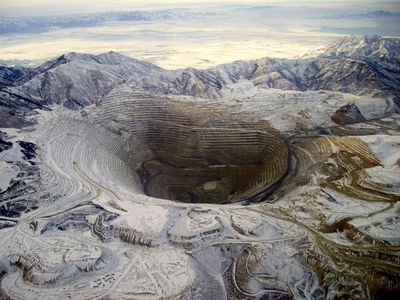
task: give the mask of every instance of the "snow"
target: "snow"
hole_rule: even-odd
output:
[[[383,164],[384,168],[395,169],[399,170],[400,166],[399,164],[400,154],[400,140],[399,136],[395,135],[394,136],[388,135],[374,135],[372,136],[364,136],[358,137],[361,139],[368,144],[368,145],[374,152]]]
[[[0,192],[5,190],[7,189],[9,185],[11,180],[18,174],[18,168],[14,165],[12,163],[8,163],[2,160],[0,160]]]

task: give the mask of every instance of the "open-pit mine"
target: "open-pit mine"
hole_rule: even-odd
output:
[[[400,73],[400,40],[375,37],[342,38],[317,55],[298,59],[264,59],[236,62],[204,70],[188,69],[171,71],[113,52],[97,55],[69,53],[34,68],[1,67],[0,80],[0,299],[358,299],[393,299],[400,294]]]

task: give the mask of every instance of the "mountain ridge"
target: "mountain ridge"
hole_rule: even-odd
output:
[[[237,83],[241,80],[248,80],[257,87],[299,91],[316,90],[325,90],[393,98],[396,105],[400,105],[400,61],[399,56],[400,40],[375,36],[365,36],[363,37],[345,37],[327,46],[325,51],[313,57],[290,59],[264,58],[247,61],[237,61],[206,69],[198,69],[190,68],[174,70],[166,70],[151,63],[126,56],[112,51],[98,55],[84,54],[72,52],[60,56],[24,73],[18,78],[5,78],[6,86],[1,89],[1,102],[3,106],[8,102],[15,102],[21,96],[45,106],[57,103],[73,109],[77,109],[100,101],[105,94],[118,84],[125,83],[136,89],[158,94],[184,95],[214,99],[223,98],[223,90],[227,85]]]

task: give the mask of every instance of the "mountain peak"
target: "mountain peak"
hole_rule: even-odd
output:
[[[112,51],[108,51],[110,52],[102,53],[97,55],[81,53],[71,52],[64,54],[56,59],[56,63],[57,62],[62,64],[74,61],[81,61],[105,65],[115,65],[126,64],[142,66],[148,68],[157,69],[161,69],[161,68],[149,62],[129,57],[118,52]]]
[[[400,47],[400,39],[386,38],[376,35],[368,35],[364,36],[346,36],[330,44],[320,56],[332,58],[350,58],[360,60],[375,58],[382,58],[399,59]]]
[[[91,59],[93,56],[94,55],[80,53],[74,52],[69,52],[67,53],[66,53],[57,58],[56,60],[62,62],[60,61],[67,62],[77,60],[82,60],[86,61]]]

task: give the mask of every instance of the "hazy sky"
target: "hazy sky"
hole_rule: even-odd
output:
[[[330,42],[344,35],[355,35],[376,34],[384,36],[400,37],[400,17],[363,17],[366,13],[378,10],[384,10],[388,12],[400,12],[400,1],[344,0],[329,1],[321,0],[263,0],[236,1],[232,0],[201,1],[197,0],[152,0],[148,1],[118,0],[0,0],[0,63],[13,64],[15,60],[28,60],[37,62],[52,58],[71,51],[95,54],[113,50],[129,56],[149,61],[166,68],[173,69],[187,67],[204,68],[240,59],[246,60],[264,57],[278,57],[293,58],[325,46]],[[33,18],[30,16],[83,14],[92,12],[140,10],[156,10],[183,7],[189,8],[170,18],[157,17],[159,13],[145,13],[155,17],[145,20],[102,20],[101,15],[49,18],[41,17]],[[343,18],[328,17],[359,13],[362,17]],[[26,18],[1,18],[1,16],[29,16]],[[256,6],[278,6],[252,9]],[[209,14],[212,6],[216,14]],[[89,20],[87,24],[79,22]],[[227,6],[231,4],[243,6]],[[6,31],[11,28],[16,30]]]
[[[223,4],[244,4],[249,5],[253,4],[260,5],[301,5],[324,6],[332,5],[337,6],[339,2],[351,6],[358,6],[359,8],[372,9],[376,6],[383,9],[400,10],[400,0],[379,1],[367,0],[361,0],[357,1],[351,0],[338,0],[334,1],[322,0],[256,0],[249,1],[235,0],[219,0],[213,1],[201,0],[162,0],[148,1],[126,0],[56,0],[0,0],[0,14],[7,16],[36,15],[41,15],[73,13],[83,13],[110,10],[145,9],[160,9],[181,6],[190,6],[197,5],[202,7]]]

